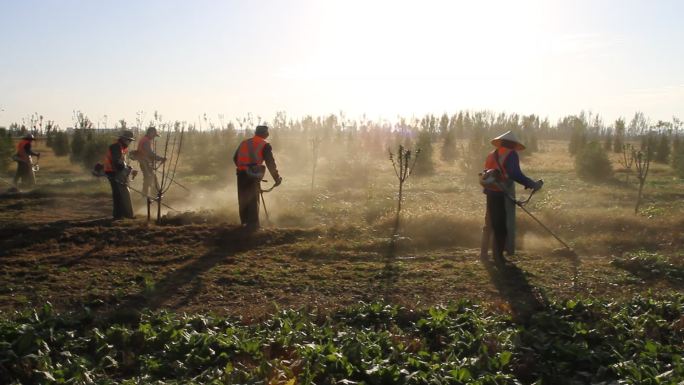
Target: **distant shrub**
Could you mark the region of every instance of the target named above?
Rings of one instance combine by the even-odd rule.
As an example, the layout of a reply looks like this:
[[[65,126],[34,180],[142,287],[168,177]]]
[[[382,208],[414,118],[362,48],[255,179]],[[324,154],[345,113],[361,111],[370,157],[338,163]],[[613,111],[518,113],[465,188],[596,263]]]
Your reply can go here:
[[[91,140],[85,142],[81,155],[81,159],[80,164],[87,169],[92,169],[95,164],[102,161],[106,154],[109,145],[113,143],[113,139],[107,135],[93,135]]]
[[[52,143],[52,148],[55,155],[60,157],[68,155],[70,152],[70,146],[68,136],[65,132],[57,132],[53,134]]]
[[[206,132],[196,132],[188,133],[184,138],[181,159],[182,163],[187,167],[192,175],[211,176],[215,182],[224,183],[235,176],[235,167],[233,161],[233,155],[239,144],[244,137],[236,135],[235,131],[227,130],[217,130]],[[157,151],[163,150],[158,148]]]
[[[14,153],[14,148],[11,137],[10,133],[4,128],[0,128],[0,171],[4,172],[7,171],[11,163],[11,158]]]
[[[85,135],[82,129],[76,129],[73,134],[71,144],[71,148],[70,161],[73,163],[79,163],[82,159],[82,153],[86,144],[86,140]]]
[[[426,176],[434,173],[433,148],[431,138],[431,134],[427,131],[424,130],[420,132],[416,146],[416,148],[420,150],[420,154],[418,156],[414,172],[416,176]]]
[[[658,138],[655,150],[656,150],[654,161],[658,163],[667,164],[669,160],[671,147],[670,141],[670,137],[666,134],[660,134],[659,138]]]
[[[678,177],[684,179],[684,154],[680,153],[675,153],[672,157],[672,165]]]
[[[613,172],[612,167],[605,150],[598,142],[591,142],[583,147],[577,152],[575,160],[575,167],[577,175],[583,180],[594,181],[599,181],[603,179],[611,177]]]

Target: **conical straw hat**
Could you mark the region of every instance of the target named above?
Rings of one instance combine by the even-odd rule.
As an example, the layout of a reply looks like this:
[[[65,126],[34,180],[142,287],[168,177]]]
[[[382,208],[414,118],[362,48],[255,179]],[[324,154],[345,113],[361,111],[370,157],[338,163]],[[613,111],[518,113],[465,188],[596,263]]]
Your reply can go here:
[[[517,144],[516,145],[515,150],[516,150],[520,151],[525,149],[525,145],[522,144],[517,138],[513,132],[509,131],[508,131],[503,134],[491,140],[491,144],[492,144],[497,147],[500,147],[503,140]]]

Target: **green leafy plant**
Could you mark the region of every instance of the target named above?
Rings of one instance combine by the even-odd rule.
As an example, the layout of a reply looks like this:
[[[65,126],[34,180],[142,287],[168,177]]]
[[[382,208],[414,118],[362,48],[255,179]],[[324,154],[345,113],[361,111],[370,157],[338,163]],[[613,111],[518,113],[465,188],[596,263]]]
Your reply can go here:
[[[88,310],[79,313],[56,314],[50,305],[0,320],[0,377],[10,383],[122,383],[194,384],[213,383],[342,384],[365,383],[421,384],[429,383],[483,384],[558,383],[620,383],[643,384],[680,383],[684,378],[684,366],[681,353],[684,349],[684,296],[680,293],[654,298],[637,297],[620,303],[584,298],[552,303],[532,316],[524,325],[516,324],[509,317],[490,313],[475,303],[463,301],[418,311],[383,303],[361,303],[328,316],[284,309],[258,324],[244,324],[238,320],[200,315],[178,315],[165,312],[146,312],[127,323],[96,321]]]

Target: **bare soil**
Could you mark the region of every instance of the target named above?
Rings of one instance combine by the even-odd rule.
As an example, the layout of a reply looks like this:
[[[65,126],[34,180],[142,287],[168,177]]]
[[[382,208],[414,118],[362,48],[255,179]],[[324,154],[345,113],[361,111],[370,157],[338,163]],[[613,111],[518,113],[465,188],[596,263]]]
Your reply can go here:
[[[523,316],[552,298],[571,298],[578,295],[619,298],[639,293],[684,289],[684,281],[661,274],[642,274],[637,270],[628,270],[613,263],[616,253],[610,250],[587,250],[579,252],[579,263],[564,253],[523,251],[502,264],[481,258],[472,244],[428,243],[402,239],[392,249],[386,230],[347,225],[304,228],[267,228],[251,235],[235,225],[196,213],[168,218],[163,225],[147,224],[143,219],[116,221],[109,220],[110,202],[106,194],[49,193],[3,194],[0,201],[0,314],[38,306],[48,301],[61,310],[74,310],[86,306],[102,315],[119,316],[145,309],[167,309],[179,312],[216,313],[258,319],[280,308],[329,310],[361,301],[385,300],[416,308],[467,298],[483,301],[494,309]],[[669,233],[660,249],[681,258],[682,236],[674,237]]]

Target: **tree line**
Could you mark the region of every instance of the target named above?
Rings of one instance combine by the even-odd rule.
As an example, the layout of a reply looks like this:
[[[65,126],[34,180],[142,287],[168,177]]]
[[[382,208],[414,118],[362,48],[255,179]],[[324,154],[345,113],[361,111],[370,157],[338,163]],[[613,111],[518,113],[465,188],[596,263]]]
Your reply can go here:
[[[449,163],[457,162],[465,172],[475,172],[481,165],[483,157],[490,147],[489,139],[511,129],[527,145],[524,156],[540,150],[540,140],[568,140],[568,150],[577,160],[578,176],[598,179],[613,173],[605,159],[608,152],[621,153],[632,150],[632,143],[639,142],[638,151],[646,151],[649,158],[658,163],[670,163],[680,176],[684,178],[684,157],[681,152],[682,120],[676,119],[651,123],[643,113],[637,112],[629,122],[621,118],[607,125],[599,115],[585,112],[560,118],[555,124],[535,114],[525,115],[501,112],[464,110],[450,114],[398,117],[396,122],[369,119],[364,115],[356,119],[350,119],[342,112],[325,116],[293,118],[280,111],[269,121],[251,114],[229,121],[221,114],[216,121],[205,114],[194,123],[165,121],[157,111],[147,124],[142,111],[138,111],[134,129],[140,136],[146,126],[174,125],[186,129],[187,146],[184,158],[192,171],[200,175],[223,178],[232,161],[226,154],[226,148],[233,149],[259,123],[268,123],[276,133],[270,139],[276,149],[283,145],[295,150],[289,157],[296,161],[311,163],[321,154],[337,154],[342,147],[358,155],[352,159],[336,159],[342,163],[352,163],[356,160],[375,161],[385,157],[388,149],[402,145],[407,148],[421,148],[421,158],[416,165],[415,175],[429,175],[434,172],[436,159]],[[57,156],[69,156],[71,161],[89,168],[98,161],[114,133],[97,129],[86,114],[74,110],[73,127],[67,132],[42,116],[34,113],[29,126],[13,122],[8,129],[2,129],[0,138],[15,138],[30,133],[43,137]],[[5,153],[13,153],[11,139],[0,140],[0,167],[9,167]],[[124,119],[115,122],[115,130],[130,127]],[[591,174],[585,176],[583,170],[591,170]]]

